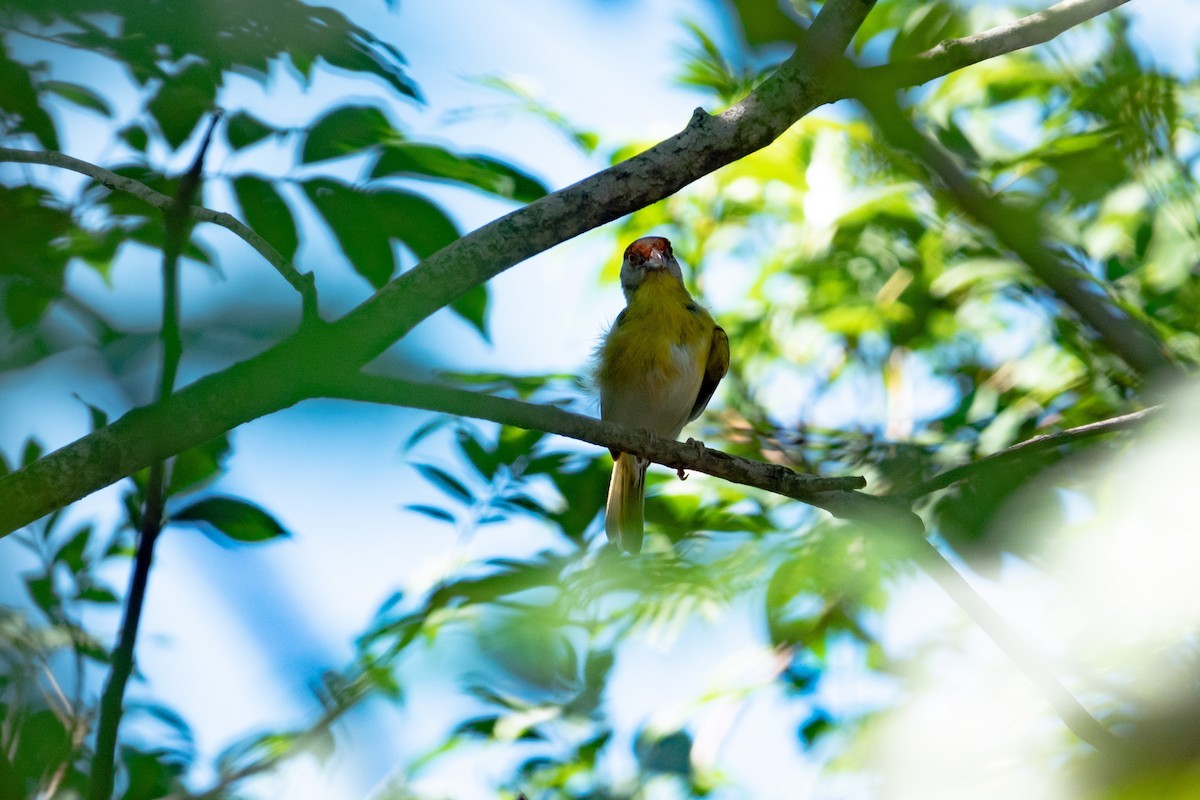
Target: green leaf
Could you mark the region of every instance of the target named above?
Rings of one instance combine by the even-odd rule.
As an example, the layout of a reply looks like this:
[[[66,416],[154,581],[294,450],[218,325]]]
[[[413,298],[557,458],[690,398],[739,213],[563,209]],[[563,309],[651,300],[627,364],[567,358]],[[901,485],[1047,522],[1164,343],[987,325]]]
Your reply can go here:
[[[452,524],[456,524],[456,519],[453,514],[441,508],[428,505],[418,504],[411,504],[406,506],[407,510],[416,512],[437,520],[444,521]]]
[[[110,117],[114,114],[107,101],[87,87],[73,83],[51,80],[39,83],[41,89],[58,95],[64,99],[81,107],[86,108],[106,117]]]
[[[251,543],[289,536],[288,532],[268,513],[259,506],[237,498],[219,496],[207,498],[191,505],[172,515],[172,522],[204,523],[212,527],[233,541]]]
[[[139,125],[130,125],[118,131],[118,135],[134,150],[141,153],[145,153],[149,143],[149,136],[145,128]]]
[[[77,394],[72,395],[88,408],[90,420],[91,430],[94,431],[106,426],[108,421],[107,413],[102,409],[84,400]]]
[[[83,570],[85,550],[93,528],[89,525],[85,525],[79,529],[59,550],[55,556],[54,561],[65,564],[72,573],[76,574]]]
[[[147,109],[157,122],[165,137],[172,148],[177,148],[185,142],[203,116],[215,108],[216,89],[211,68],[204,64],[192,63],[178,74],[166,78],[156,95],[147,103]]]
[[[52,578],[46,574],[28,574],[23,577],[27,592],[36,605],[52,620],[57,617],[61,602],[54,588]]]
[[[399,136],[381,110],[372,106],[348,105],[335,109],[322,117],[311,127],[306,137],[302,153],[302,162],[309,163],[346,156],[374,147]]]
[[[400,176],[426,178],[468,185],[498,196],[523,202],[532,202],[548,193],[547,187],[535,178],[499,160],[484,156],[461,156],[435,145],[404,141],[395,141],[386,144],[371,173],[371,177]]]
[[[97,585],[92,585],[78,593],[76,599],[81,601],[90,602],[98,604],[112,604],[117,603],[119,599],[117,595],[109,588]]]
[[[398,239],[421,260],[459,238],[458,230],[441,209],[423,197],[396,189],[359,190],[337,181],[322,178],[308,181],[302,184],[307,196],[330,227],[354,269],[378,289],[387,283],[396,269],[392,241]],[[477,298],[467,312],[477,314],[479,303]]]
[[[225,130],[227,140],[234,150],[240,150],[256,143],[271,135],[279,133],[277,129],[259,120],[255,117],[243,111],[238,111],[227,118]]]
[[[486,284],[477,284],[450,303],[449,308],[473,327],[485,341],[491,342],[487,324],[487,313],[489,301],[489,292]]]
[[[683,731],[675,731],[661,736],[649,733],[644,730],[637,735],[634,747],[639,764],[644,771],[679,775],[686,777],[691,775],[691,763],[690,758],[692,743],[690,735]]]
[[[24,133],[33,135],[44,148],[51,150],[60,150],[55,126],[52,119],[39,104],[37,94],[30,77],[30,70],[24,65],[9,59],[0,43],[0,116],[5,122],[3,132],[7,135]]]
[[[171,497],[200,487],[205,482],[217,474],[224,460],[230,452],[230,445],[226,434],[222,434],[175,456],[167,489],[167,496]]]
[[[22,452],[21,463],[23,467],[31,464],[40,458],[43,452],[42,445],[38,439],[30,437],[25,443]]]
[[[298,246],[298,238],[295,224],[291,211],[272,183],[256,176],[245,175],[234,178],[233,187],[247,224],[272,245],[288,262],[292,261]]]
[[[413,466],[429,481],[451,497],[469,506],[475,502],[475,498],[466,486],[456,478],[444,470],[430,464],[414,464]]]

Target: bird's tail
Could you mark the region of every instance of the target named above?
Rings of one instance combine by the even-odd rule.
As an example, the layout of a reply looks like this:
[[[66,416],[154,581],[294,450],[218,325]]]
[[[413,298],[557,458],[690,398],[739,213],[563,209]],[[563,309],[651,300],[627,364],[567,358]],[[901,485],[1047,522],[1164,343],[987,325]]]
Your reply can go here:
[[[643,510],[645,477],[649,462],[627,453],[621,453],[615,461],[607,501],[605,526],[608,540],[616,543],[621,550],[636,554],[641,550],[643,535]]]

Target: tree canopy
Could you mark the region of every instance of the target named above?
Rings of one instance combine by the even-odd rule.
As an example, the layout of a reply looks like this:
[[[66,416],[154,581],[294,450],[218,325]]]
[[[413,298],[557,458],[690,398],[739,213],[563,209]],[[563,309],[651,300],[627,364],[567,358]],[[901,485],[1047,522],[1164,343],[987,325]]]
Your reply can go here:
[[[1184,536],[1194,396],[1185,387],[1200,355],[1197,70],[1159,58],[1131,27],[1146,0],[1068,0],[1038,8],[911,0],[707,3],[674,31],[677,82],[705,99],[672,137],[620,139],[574,120],[559,104],[497,74],[479,79],[509,113],[558,133],[597,172],[568,186],[553,185],[534,152],[487,152],[453,142],[453,125],[409,124],[426,99],[399,45],[355,10],[284,1],[0,0],[0,331],[0,387],[53,375],[48,408],[73,396],[91,432],[70,436],[19,410],[0,423],[1,546],[0,797],[272,797],[307,757],[327,771],[360,745],[370,709],[396,707],[421,728],[420,695],[441,679],[456,683],[452,724],[366,767],[374,799],[446,796],[421,780],[444,764],[487,764],[486,792],[515,799],[747,795],[746,772],[819,770],[817,796],[925,796],[974,790],[1002,762],[998,792],[1119,798],[1196,792],[1195,601],[1186,587],[1196,548]],[[303,519],[301,497],[276,504],[227,479],[242,425],[314,402],[411,409],[403,434],[384,432],[412,479],[388,529],[408,542],[443,530],[447,563],[430,582],[400,577],[339,667],[320,675],[312,715],[203,750],[185,716],[132,685],[147,679],[138,622],[155,597],[155,547],[193,527],[241,558],[271,561],[288,536],[345,537]],[[690,286],[729,332],[732,368],[693,433],[703,448],[596,421],[582,352],[574,374],[455,369],[458,335],[494,342],[495,277],[584,234],[608,259],[582,267],[610,290],[624,244],[650,231],[671,239]],[[627,558],[604,544],[602,515],[613,448],[665,465],[650,477],[645,552]],[[644,656],[720,619],[733,620],[674,666]],[[195,276],[250,275],[250,297],[197,297]],[[683,710],[646,696],[645,686],[697,683]],[[413,342],[434,314],[459,320],[456,335]],[[462,224],[464,197],[501,212],[473,231]],[[960,612],[916,619],[932,585]],[[736,732],[761,748],[753,768],[724,751]],[[551,289],[527,300],[526,326],[556,300]],[[505,538],[475,558],[472,539],[495,529]],[[632,669],[662,667],[638,692]],[[356,553],[365,566],[394,554]],[[325,79],[356,90],[318,92]]]

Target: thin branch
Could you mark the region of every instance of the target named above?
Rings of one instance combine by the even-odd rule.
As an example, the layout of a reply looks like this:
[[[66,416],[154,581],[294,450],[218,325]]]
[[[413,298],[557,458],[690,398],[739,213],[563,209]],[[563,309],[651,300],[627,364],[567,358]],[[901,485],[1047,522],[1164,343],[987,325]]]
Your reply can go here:
[[[125,192],[164,212],[172,207],[174,198],[157,191],[141,182],[57,151],[32,151],[0,147],[0,162],[32,163],[65,169],[85,175],[112,189]],[[211,223],[226,228],[242,239],[271,264],[282,277],[301,295],[305,319],[312,319],[316,316],[317,300],[313,273],[301,273],[261,236],[231,214],[189,204],[187,213],[194,221]]]
[[[148,481],[140,535],[117,645],[113,653],[111,670],[102,694],[95,749],[91,764],[90,800],[109,800],[113,792],[116,748],[126,686],[133,670],[136,641],[152,563],[154,547],[162,528],[166,497],[166,461],[158,460],[151,465]],[[162,326],[162,365],[158,394],[158,403],[165,401],[173,392],[182,351],[178,281],[178,259],[187,241],[193,216],[190,212],[192,201],[198,193],[206,153],[219,116],[214,114],[192,166],[182,178],[176,195],[165,210],[164,219]]]
[[[914,555],[919,565],[1016,665],[1043,695],[1066,726],[1082,740],[1101,752],[1112,753],[1120,749],[1120,742],[1113,734],[1091,715],[1065,687],[1038,653],[1028,646],[1023,639],[975,590],[930,541],[922,538],[914,541]]]
[[[485,395],[451,387],[364,374],[334,376],[320,394],[326,397],[425,409],[556,434],[621,452],[633,453],[674,470],[690,470],[704,473],[741,485],[750,486],[819,507],[839,518],[864,522],[899,532],[922,534],[925,528],[915,513],[883,499],[852,490],[866,486],[863,477],[823,477],[795,472],[786,467],[737,457],[693,442],[680,443],[643,430],[635,430],[553,407]]]
[[[947,487],[961,480],[968,479],[974,474],[1042,450],[1061,447],[1084,439],[1139,427],[1162,410],[1162,406],[1152,406],[1142,410],[1052,433],[1036,436],[972,462],[952,467],[913,487],[895,494],[895,498],[910,501]]]
[[[1048,42],[1067,30],[1124,4],[1130,0],[1064,0],[1047,9],[980,33],[944,41],[932,48],[910,58],[862,70],[862,80],[873,87],[894,89],[919,85],[965,67],[1005,54]]]
[[[1122,309],[1103,284],[1094,279],[1064,252],[1050,243],[1050,237],[1039,215],[1033,211],[1006,201],[982,188],[963,171],[948,152],[920,132],[899,106],[893,92],[880,90],[855,78],[849,78],[858,88],[857,98],[869,112],[889,143],[913,157],[936,177],[958,205],[978,222],[992,231],[1001,245],[1012,252],[1098,335],[1105,345],[1144,378],[1177,374],[1179,370],[1148,326]]]

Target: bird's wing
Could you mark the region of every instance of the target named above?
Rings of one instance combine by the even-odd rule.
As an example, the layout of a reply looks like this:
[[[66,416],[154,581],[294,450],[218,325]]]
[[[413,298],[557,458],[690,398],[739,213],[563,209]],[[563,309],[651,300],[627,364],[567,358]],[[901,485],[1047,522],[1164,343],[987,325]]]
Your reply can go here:
[[[718,325],[714,325],[703,377],[698,394],[687,421],[693,420],[701,414],[709,402],[718,384],[727,372],[729,367],[730,359],[729,341],[726,332]]]

